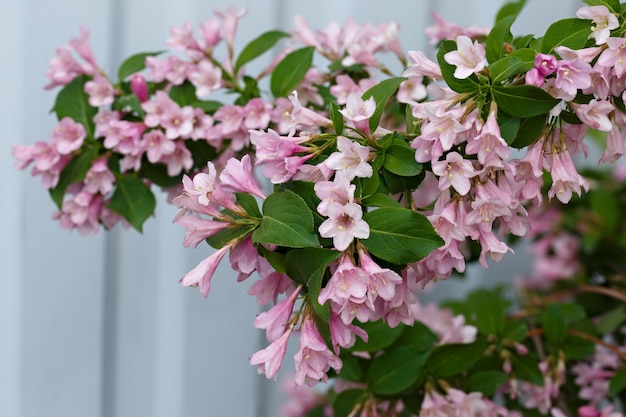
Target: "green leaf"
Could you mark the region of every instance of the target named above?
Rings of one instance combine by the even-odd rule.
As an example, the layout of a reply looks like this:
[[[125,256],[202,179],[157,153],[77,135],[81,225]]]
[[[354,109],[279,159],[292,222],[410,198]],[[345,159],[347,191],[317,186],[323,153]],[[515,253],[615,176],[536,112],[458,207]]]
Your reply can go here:
[[[355,356],[350,352],[344,350],[341,353],[340,359],[342,360],[343,364],[340,373],[342,380],[356,382],[362,382],[364,375],[364,370],[361,362],[368,363],[364,360]]]
[[[281,253],[275,252],[268,249],[261,245],[258,245],[256,248],[260,255],[264,257],[276,271],[282,274],[286,274],[285,257],[286,255]]]
[[[284,97],[291,93],[302,81],[312,64],[315,47],[306,47],[294,51],[285,56],[276,66],[271,76],[270,87],[272,93],[274,97]]]
[[[497,13],[495,21],[496,23],[503,19],[507,17],[512,16],[516,18],[522,10],[526,3],[526,0],[518,0],[516,1],[511,1],[503,5]]]
[[[591,208],[595,214],[597,214],[598,218],[601,223],[602,229],[608,232],[615,230],[621,217],[621,207],[618,201],[615,197],[615,194],[605,189],[596,189],[589,195],[591,202]]]
[[[509,115],[503,112],[498,112],[497,119],[499,125],[502,138],[510,145],[514,141],[518,134],[520,126],[520,119]]]
[[[324,276],[329,264],[337,259],[341,254],[341,252],[322,248],[304,248],[290,250],[286,255],[284,261],[286,274],[295,281],[306,285],[311,302],[316,312],[325,320],[329,320],[329,305],[320,306],[318,299],[321,289]]]
[[[148,186],[139,178],[133,175],[118,175],[116,178],[116,189],[107,208],[116,212],[126,219],[135,229],[141,232],[143,224],[154,212],[156,201],[154,195]]]
[[[604,5],[605,6],[614,13],[621,13],[621,6],[619,0],[583,0],[584,3],[590,6]]]
[[[250,194],[241,192],[236,192],[236,202],[239,206],[243,208],[250,217],[257,218],[262,218],[262,214],[258,207],[258,203],[255,197]]]
[[[543,38],[541,46],[541,51],[546,54],[550,54],[554,52],[555,48],[559,46],[565,46],[574,49],[582,49],[586,44],[591,33],[592,23],[588,20],[573,18],[567,18],[552,23],[547,30]]]
[[[360,415],[360,411],[363,407],[362,403],[367,397],[367,392],[362,389],[351,389],[340,392],[333,401],[332,405],[333,409],[333,417],[346,417],[356,415]],[[358,411],[353,414],[354,410]]]
[[[404,141],[406,146],[403,145],[393,144],[388,148],[385,154],[385,158],[383,163],[383,167],[394,174],[402,176],[416,176],[422,172],[422,164],[417,162],[415,159],[415,150],[410,148]]]
[[[212,247],[216,249],[220,249],[233,240],[241,240],[255,230],[257,226],[253,224],[232,224],[215,234],[206,238],[205,241]]]
[[[186,147],[191,153],[194,163],[194,167],[206,167],[208,161],[213,161],[218,157],[218,153],[216,149],[207,142],[203,140],[195,141],[191,140],[184,141]]]
[[[586,314],[584,308],[579,304],[575,302],[564,302],[557,305],[562,315],[566,321],[574,322],[579,321],[585,318]]]
[[[469,297],[470,307],[475,315],[475,324],[480,333],[494,335],[498,337],[502,336],[505,325],[505,311],[506,305],[498,295],[492,291],[480,290],[472,293]]]
[[[141,162],[141,167],[138,173],[139,176],[147,179],[161,187],[173,187],[182,183],[182,174],[172,177],[168,174],[166,165],[162,163],[151,163],[145,158]]]
[[[422,215],[408,209],[389,207],[383,207],[365,214],[363,218],[370,225],[370,238],[360,241],[374,255],[386,261],[398,264],[404,264],[420,260],[444,243],[440,236],[435,232],[430,222]]]
[[[508,321],[505,325],[502,334],[502,339],[508,339],[519,343],[523,341],[526,337],[528,333],[528,327],[525,322],[521,321]]]
[[[562,345],[562,349],[565,356],[568,360],[584,360],[590,358],[594,354],[595,350],[595,343],[589,340],[576,336],[572,335],[568,335]]]
[[[267,197],[263,204],[263,217],[260,226],[252,235],[253,242],[296,248],[311,247],[319,247],[319,242],[317,236],[313,230],[313,217],[311,211],[305,202],[300,196],[293,192],[285,189],[284,191],[276,192]]]
[[[237,59],[235,65],[234,73],[237,74],[242,66],[258,57],[270,49],[281,39],[285,37],[289,37],[289,34],[281,31],[269,31],[262,34],[253,40],[247,45],[243,49]]]
[[[372,87],[363,93],[362,99],[366,100],[373,96],[376,103],[376,109],[369,120],[369,126],[371,131],[374,132],[378,126],[387,102],[395,93],[401,83],[408,78],[403,77],[393,77],[385,80]]]
[[[373,393],[381,395],[392,395],[400,393],[405,390],[418,381],[421,376],[422,369],[429,355],[429,352],[420,352],[408,346],[401,346],[385,352],[381,355],[374,358],[367,373],[366,378],[370,389]]]
[[[534,67],[534,62],[537,51],[527,48],[515,50],[511,53],[492,63],[489,67],[490,76],[493,84],[497,84],[510,77],[526,72]]]
[[[484,355],[486,346],[486,339],[482,337],[470,344],[449,344],[438,346],[432,351],[429,359],[426,365],[429,372],[437,378],[443,378],[459,374],[469,369]]]
[[[530,118],[548,113],[551,109],[559,103],[558,99],[554,98],[547,92],[537,87],[530,85],[522,85],[518,86],[509,86],[505,87],[499,86],[492,87],[493,96],[500,110],[505,112],[512,116],[522,118]]]
[[[209,100],[205,101],[196,101],[191,103],[190,105],[195,108],[199,108],[205,111],[205,113],[209,113],[211,114],[213,113],[223,106],[223,103],[216,101]]]
[[[622,392],[626,387],[626,368],[622,367],[617,371],[611,379],[609,387],[609,396],[615,396]]]
[[[379,188],[380,182],[380,176],[375,168],[373,174],[370,178],[358,178],[357,181],[360,181],[361,187],[360,186],[361,194],[361,198],[366,198],[375,195]],[[358,184],[357,187],[358,190]]]
[[[125,80],[128,77],[134,74],[143,70],[146,66],[145,61],[147,57],[156,56],[162,53],[164,51],[157,51],[155,52],[149,52],[139,53],[131,56],[124,61],[120,66],[118,72],[118,79],[120,82]]]
[[[385,169],[382,170],[384,184],[389,192],[389,193],[394,194],[398,194],[407,191],[411,191],[416,189],[421,183],[423,179],[421,176],[416,176],[408,177],[396,175]]]
[[[566,322],[562,312],[558,304],[550,304],[544,311],[541,318],[545,337],[549,343],[555,346],[560,346],[566,338]]]
[[[406,326],[406,327],[397,341],[398,345],[410,346],[418,351],[430,351],[439,339],[427,326],[417,320],[412,326]]]
[[[52,199],[56,204],[59,209],[62,207],[63,199],[67,188],[72,184],[84,180],[87,173],[92,166],[93,162],[99,155],[99,146],[93,146],[83,150],[75,157],[71,159],[61,172],[56,187],[50,190],[50,195]]]
[[[521,356],[515,354],[510,357],[513,368],[513,375],[517,378],[531,383],[538,386],[544,386],[544,377],[538,365],[538,360],[529,354]]]
[[[392,345],[402,334],[404,326],[400,325],[392,328],[380,319],[374,322],[356,323],[359,327],[366,331],[368,335],[368,343],[365,342],[359,338],[357,338],[354,346],[349,350],[355,352],[375,352],[386,348]]]
[[[520,149],[528,146],[535,142],[541,135],[546,125],[547,114],[546,114],[521,120],[517,134],[514,140],[509,144],[515,148]]]
[[[597,323],[597,327],[598,331],[602,334],[612,333],[620,327],[626,320],[626,304],[620,304],[615,308],[611,310],[605,312],[605,314],[601,317]]]
[[[65,117],[69,117],[78,123],[82,124],[86,131],[88,137],[94,137],[95,125],[93,119],[99,109],[91,106],[88,101],[89,97],[84,90],[84,85],[90,79],[85,75],[76,77],[69,83],[62,88],[57,95],[53,109],[59,121]]]
[[[443,40],[440,45],[437,55],[437,60],[441,69],[442,75],[447,85],[453,90],[459,93],[467,93],[472,94],[478,92],[480,85],[478,79],[474,73],[469,77],[465,79],[458,79],[453,76],[456,69],[454,65],[449,64],[445,61],[444,56],[446,53],[457,50],[457,46],[455,41],[447,40]]]
[[[170,98],[180,106],[185,106],[190,105],[198,102],[196,95],[196,90],[193,84],[188,81],[186,81],[182,84],[174,86],[169,90],[169,94]]]
[[[485,47],[486,53],[486,58],[489,63],[494,63],[504,57],[506,53],[505,49],[505,45],[510,45],[513,40],[513,36],[511,32],[511,27],[517,17],[514,15],[510,15],[497,21],[496,23],[489,33],[487,38]]]
[[[339,135],[341,135],[344,129],[344,120],[343,115],[340,111],[339,107],[335,101],[330,102],[329,111],[330,118],[332,121],[335,132]]]
[[[465,390],[468,392],[481,392],[485,397],[489,397],[497,391],[502,385],[508,381],[509,377],[507,374],[501,371],[481,371],[473,374],[466,379],[464,383]]]
[[[376,193],[362,200],[362,204],[367,207],[397,207],[401,208],[404,206],[397,201],[388,195],[386,194]]]

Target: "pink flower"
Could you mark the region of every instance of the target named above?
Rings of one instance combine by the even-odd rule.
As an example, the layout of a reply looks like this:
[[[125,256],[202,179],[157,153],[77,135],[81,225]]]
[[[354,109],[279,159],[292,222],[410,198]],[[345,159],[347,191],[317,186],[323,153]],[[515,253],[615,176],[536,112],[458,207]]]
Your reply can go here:
[[[108,105],[112,103],[114,99],[114,89],[108,79],[100,75],[95,75],[93,79],[85,83],[84,90],[89,96],[89,105],[96,107]]]
[[[582,177],[577,171],[571,158],[570,152],[565,151],[556,153],[552,155],[552,163],[551,172],[553,184],[548,193],[549,198],[556,196],[562,203],[566,204],[571,198],[573,190],[580,196],[581,192],[581,187],[587,192],[589,188],[589,181]]]
[[[60,155],[67,155],[77,150],[81,147],[86,136],[86,132],[84,126],[80,123],[78,123],[69,117],[64,117],[54,129],[52,135],[54,146]]]
[[[577,95],[578,89],[587,89],[591,84],[591,66],[582,60],[577,59],[575,60],[567,60],[559,61],[556,73],[556,78],[554,85],[557,90],[556,93],[556,97],[567,101],[571,101]]]
[[[232,105],[224,105],[214,113],[214,119],[223,123],[220,124],[222,134],[227,135],[238,131],[242,128],[244,115],[243,110],[240,106]]]
[[[614,72],[617,77],[622,77],[626,72],[626,39],[622,38],[609,38],[607,41],[608,48],[604,50],[598,59],[597,64],[604,67],[613,68]]]
[[[604,5],[597,5],[599,6],[583,7],[576,12],[576,16],[582,19],[587,19],[592,20],[595,25],[592,29],[590,37],[593,37],[596,41],[597,45],[605,44],[610,35],[610,31],[619,27],[619,22],[616,16]]]
[[[272,269],[263,257],[260,265],[266,264],[268,267],[259,267],[258,272],[263,278],[253,283],[250,287],[247,293],[257,297],[258,304],[262,306],[272,301],[276,304],[278,295],[284,293],[293,289],[292,280],[287,275],[279,273],[275,271],[269,272],[264,272],[265,269]]]
[[[369,277],[367,284],[368,288],[368,297],[372,303],[379,297],[384,300],[389,301],[393,299],[395,295],[395,287],[402,283],[402,278],[395,272],[387,268],[383,268],[373,261],[366,251],[362,250],[359,250],[359,264],[361,268]]]
[[[291,317],[296,299],[298,296],[303,286],[299,285],[292,293],[291,295],[265,312],[258,314],[254,321],[254,327],[261,329],[266,329],[266,334],[268,342],[273,342],[279,339],[286,331],[288,322]]]
[[[174,177],[178,175],[184,171],[188,171],[192,168],[193,164],[193,160],[191,152],[188,149],[182,142],[177,142],[175,145],[174,151],[166,156],[163,162],[166,164],[168,176]]]
[[[356,185],[350,183],[348,179],[342,176],[334,178],[334,181],[320,181],[315,183],[314,188],[316,194],[321,200],[320,204],[317,207],[317,212],[325,216],[328,216],[328,205],[332,203],[337,203],[343,205],[353,202]]]
[[[228,45],[231,46],[233,45],[234,39],[236,32],[239,19],[240,19],[247,14],[248,9],[247,7],[240,10],[238,10],[234,7],[230,7],[222,11],[214,10],[214,12],[222,21],[222,34]]]
[[[295,381],[297,385],[301,385],[306,384],[313,387],[317,382],[321,380],[325,382],[328,380],[327,371],[332,368],[338,371],[342,368],[342,361],[330,351],[320,334],[314,322],[311,318],[305,318],[302,323],[300,341],[300,346],[295,356],[296,372]]]
[[[168,47],[178,51],[183,51],[194,58],[198,58],[202,56],[200,46],[193,35],[193,28],[190,22],[186,22],[182,27],[170,26],[170,32],[172,37],[167,39],[165,42]]]
[[[269,102],[267,102],[260,98],[252,98],[246,105],[243,110],[244,118],[243,124],[246,129],[266,129],[270,121],[272,106]]]
[[[219,178],[222,184],[223,185],[231,188],[236,191],[248,193],[263,199],[267,198],[260,189],[256,179],[254,177],[252,170],[252,164],[249,155],[245,155],[239,160],[235,158],[230,158],[227,163]]]
[[[446,53],[444,56],[446,62],[457,67],[454,73],[454,77],[458,79],[464,79],[475,73],[480,72],[485,66],[485,59],[486,53],[484,47],[476,41],[472,42],[470,38],[464,35],[456,37],[457,46],[457,50]]]
[[[458,152],[451,152],[446,155],[446,161],[436,161],[432,162],[432,167],[433,173],[439,177],[439,189],[444,190],[452,186],[460,195],[466,195],[469,191],[471,187],[470,178],[476,175],[473,168],[471,161],[465,160]]]
[[[46,71],[46,76],[50,79],[50,83],[43,87],[47,90],[55,87],[68,84],[77,76],[84,73],[83,69],[73,56],[70,47],[64,46],[57,49],[55,57],[49,61],[48,69]]]
[[[167,139],[188,138],[193,130],[194,110],[191,106],[185,106],[181,108],[177,105],[173,105],[168,107],[162,115],[161,114],[160,125],[166,130],[165,134]]]
[[[264,373],[267,378],[275,378],[279,371],[286,352],[289,337],[294,327],[290,326],[288,330],[283,333],[282,336],[272,343],[266,348],[255,353],[250,358],[250,365],[258,365],[257,369],[260,374]]]
[[[348,256],[343,256],[337,268],[324,288],[320,292],[318,299],[319,304],[325,304],[329,299],[340,305],[344,304],[350,300],[364,301],[368,288],[368,284],[369,280],[367,274],[360,268],[354,265]]]
[[[370,135],[369,120],[376,110],[376,103],[373,96],[364,101],[358,93],[352,93],[347,97],[346,108],[340,111],[346,120],[353,122],[355,128],[368,135]]]
[[[179,225],[184,227],[187,229],[183,243],[183,247],[197,247],[198,244],[207,238],[214,235],[229,226],[229,223],[220,221],[215,221],[202,218],[197,215],[193,214],[179,217],[174,221]]]
[[[190,82],[196,87],[196,97],[200,99],[209,96],[214,91],[222,86],[222,73],[220,68],[214,65],[209,60],[202,60],[191,70],[188,77]]]
[[[328,167],[339,172],[349,180],[351,180],[355,177],[363,178],[372,176],[373,172],[372,166],[368,164],[369,154],[370,148],[359,144],[343,136],[337,136],[337,144],[338,152],[332,153],[323,163]]]
[[[361,328],[352,324],[345,324],[335,312],[331,308],[329,323],[332,344],[334,352],[338,355],[341,347],[346,348],[352,347],[356,342],[356,336],[359,336],[366,344],[368,340],[368,334]]]
[[[106,196],[113,188],[115,180],[113,173],[109,170],[107,163],[108,159],[106,156],[95,160],[85,177],[84,184],[84,190],[93,194],[99,193]]]
[[[202,261],[192,270],[185,275],[179,282],[184,286],[198,287],[203,297],[207,298],[211,285],[211,280],[220,262],[224,256],[230,249],[231,245],[226,245]]]
[[[477,154],[479,162],[484,166],[489,166],[493,164],[497,164],[502,160],[508,159],[510,154],[509,147],[502,137],[500,132],[500,128],[497,122],[495,113],[490,113],[486,122],[482,128],[480,134],[468,142],[466,149],[466,154]]]
[[[170,99],[166,92],[160,90],[155,93],[154,97],[150,100],[142,103],[142,108],[146,113],[144,118],[144,122],[147,127],[156,127],[160,125],[164,116],[169,113],[174,109],[178,107],[178,105]]]
[[[355,203],[350,203],[343,205],[336,203],[330,203],[327,210],[329,218],[322,223],[319,227],[320,236],[328,238],[333,238],[333,244],[336,249],[342,251],[348,248],[355,238],[368,239],[370,232],[369,226],[362,218],[362,209],[360,205]]]
[[[442,77],[441,70],[438,64],[427,58],[423,52],[419,51],[410,51],[408,52],[410,63],[409,68],[403,72],[402,77],[422,77],[424,76],[441,79]]]
[[[548,76],[554,73],[558,67],[558,63],[556,58],[554,55],[538,53],[535,57],[534,64],[536,70],[544,77]]]

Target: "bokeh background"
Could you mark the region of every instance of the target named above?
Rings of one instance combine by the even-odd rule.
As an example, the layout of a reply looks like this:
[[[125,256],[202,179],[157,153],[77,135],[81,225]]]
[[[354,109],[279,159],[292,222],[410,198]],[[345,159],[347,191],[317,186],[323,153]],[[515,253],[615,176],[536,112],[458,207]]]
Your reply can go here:
[[[46,65],[59,46],[78,34],[81,24],[89,28],[96,59],[112,74],[124,58],[134,53],[164,49],[170,26],[190,21],[195,26],[227,6],[249,6],[249,13],[241,22],[236,44],[241,47],[267,29],[292,29],[294,14],[304,15],[312,27],[320,30],[332,21],[343,22],[349,16],[358,22],[380,23],[394,19],[401,25],[401,39],[405,50],[427,50],[433,56],[423,32],[434,12],[459,25],[490,26],[502,0],[319,0],[313,1],[261,0],[0,0],[0,36],[4,50],[0,59],[0,301],[0,417],[126,417],[277,416],[282,398],[279,381],[268,381],[248,364],[248,356],[265,346],[264,333],[251,325],[260,308],[246,292],[251,281],[238,284],[226,261],[214,278],[211,294],[204,300],[196,290],[181,287],[177,280],[211,252],[207,245],[194,250],[182,248],[184,229],[171,223],[175,210],[159,195],[156,217],[146,223],[144,233],[121,229],[86,237],[62,229],[51,218],[54,206],[38,180],[12,168],[11,144],[29,144],[48,139],[56,120],[50,113],[56,93],[44,91]],[[581,4],[574,0],[531,0],[513,28],[514,34],[543,33],[551,21],[572,16]],[[504,262],[486,270],[471,269],[464,283],[440,282],[431,298],[454,296],[468,287],[511,277],[529,266],[527,257],[509,254]],[[253,74],[269,62],[270,55],[248,67]],[[288,374],[294,362],[287,356],[281,374]]]

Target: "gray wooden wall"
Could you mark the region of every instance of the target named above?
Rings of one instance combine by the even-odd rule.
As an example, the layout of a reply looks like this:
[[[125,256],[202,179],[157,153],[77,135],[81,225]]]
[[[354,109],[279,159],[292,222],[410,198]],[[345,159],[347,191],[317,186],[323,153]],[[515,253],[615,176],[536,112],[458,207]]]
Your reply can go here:
[[[89,27],[97,60],[111,71],[130,53],[162,49],[170,25],[180,25],[188,19],[196,25],[227,4],[245,5],[244,0],[0,0],[0,36],[4,52],[0,60],[0,249],[0,417],[139,417],[276,416],[280,395],[276,381],[267,381],[248,364],[248,357],[264,345],[264,334],[251,326],[258,307],[254,299],[246,295],[248,284],[237,284],[226,263],[214,278],[212,293],[205,301],[196,290],[182,288],[176,281],[210,252],[205,245],[194,251],[182,247],[183,229],[170,223],[175,211],[160,196],[157,217],[148,221],[144,234],[122,230],[86,237],[61,229],[51,218],[54,207],[37,180],[12,169],[11,143],[31,144],[48,138],[55,121],[49,114],[55,94],[41,90],[47,81],[43,75],[56,48],[78,34],[80,24]],[[426,48],[423,30],[434,11],[459,24],[489,25],[501,0],[318,0],[310,2],[279,0],[246,1],[251,7],[238,35],[240,45],[266,30],[291,27],[293,14],[303,14],[316,29],[352,16],[359,22],[399,21],[405,50]],[[520,22],[513,27],[521,33],[542,33],[550,20],[573,15],[579,3],[573,0],[530,0]],[[294,366],[289,357],[283,366],[288,370]]]

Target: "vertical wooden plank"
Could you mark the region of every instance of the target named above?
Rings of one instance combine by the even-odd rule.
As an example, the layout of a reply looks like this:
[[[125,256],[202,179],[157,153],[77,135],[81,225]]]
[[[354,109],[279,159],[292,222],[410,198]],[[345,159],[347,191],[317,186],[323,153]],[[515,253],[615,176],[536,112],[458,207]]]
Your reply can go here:
[[[20,230],[22,241],[20,258],[22,275],[15,278],[21,286],[22,298],[21,314],[14,319],[22,321],[21,355],[18,359],[22,372],[20,410],[20,417],[50,416],[98,415],[100,411],[100,377],[102,301],[100,297],[103,277],[102,270],[103,236],[85,237],[63,230],[50,218],[54,208],[46,192],[40,188],[39,179],[25,179],[23,183]],[[8,138],[28,144],[47,139],[55,122],[52,116],[46,117],[53,103],[54,94],[41,89],[48,82],[43,75],[49,59],[54,56],[56,48],[78,34],[81,22],[93,28],[92,44],[97,52],[107,51],[106,27],[108,12],[107,3],[91,4],[68,0],[49,2],[38,0],[18,2],[25,12],[18,24],[21,28],[7,38],[20,43],[24,65],[16,96],[22,98],[21,109],[15,114],[23,117],[12,122],[20,125],[21,138]]]

